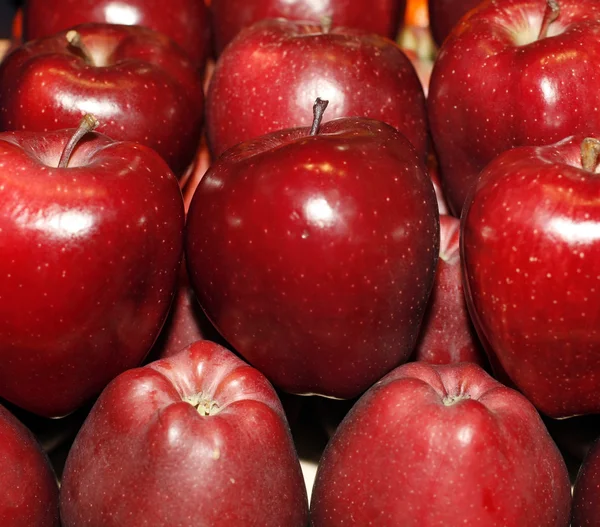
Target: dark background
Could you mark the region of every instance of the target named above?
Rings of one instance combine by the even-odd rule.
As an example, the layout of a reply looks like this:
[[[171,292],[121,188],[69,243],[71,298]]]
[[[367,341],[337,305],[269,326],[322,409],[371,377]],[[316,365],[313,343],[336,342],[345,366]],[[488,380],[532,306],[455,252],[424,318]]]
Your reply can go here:
[[[21,2],[21,0],[0,0],[0,38],[5,39],[11,37],[11,28],[14,15],[18,6]]]

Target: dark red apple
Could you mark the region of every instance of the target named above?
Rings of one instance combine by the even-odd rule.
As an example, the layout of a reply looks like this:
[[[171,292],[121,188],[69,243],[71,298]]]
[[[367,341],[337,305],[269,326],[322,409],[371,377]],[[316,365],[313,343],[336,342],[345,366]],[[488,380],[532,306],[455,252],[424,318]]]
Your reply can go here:
[[[193,161],[201,137],[203,108],[202,78],[183,52],[173,42],[163,35],[145,28],[102,24],[85,24],[50,37],[29,42],[13,51],[0,65],[0,130],[48,131],[69,127],[86,113],[93,113],[100,122],[98,130],[117,140],[134,141],[151,147],[161,155],[179,178]]]
[[[556,11],[551,10],[545,0],[505,0],[501,2],[483,2],[458,25],[442,46],[432,73],[428,101],[431,132],[440,162],[442,181],[447,199],[454,214],[459,215],[470,188],[483,168],[499,154],[515,146],[552,144],[570,135],[593,132],[600,129],[600,92],[595,88],[600,82],[600,3],[596,0],[558,0],[549,3],[558,7]]]
[[[473,362],[485,367],[487,363],[484,353],[470,319],[464,295],[459,243],[460,221],[452,216],[440,215],[440,255],[437,265],[434,288],[431,295],[414,356],[415,360],[424,361],[435,364],[447,364],[461,362]]]
[[[208,91],[206,124],[208,143],[213,154],[218,155],[238,143],[279,129],[311,125],[309,109],[317,97],[329,100],[327,119],[342,117],[366,117],[383,121],[393,126],[406,136],[424,160],[427,146],[427,132],[425,102],[422,86],[412,64],[395,43],[377,35],[346,28],[331,28],[280,19],[260,22],[243,31],[218,59]]]
[[[165,319],[173,296],[182,252],[184,214],[181,194],[175,177],[161,158],[151,149],[134,143],[116,142],[101,134],[89,134],[77,144],[77,140],[91,128],[90,116],[85,116],[88,127],[44,133],[14,132],[0,134],[0,188],[2,199],[0,213],[0,271],[0,396],[25,409],[44,416],[60,416],[70,413],[99,392],[117,374],[140,363],[154,342]],[[76,149],[69,155],[67,142]]]
[[[291,0],[255,0],[251,2],[244,0],[212,0],[210,7],[213,24],[213,35],[217,54],[220,54],[227,44],[243,29],[261,20],[271,18],[284,18],[292,20],[308,21],[319,25],[325,18],[330,19],[334,26],[353,27],[384,36],[394,40],[403,19],[407,0],[327,0],[323,1]]]
[[[58,486],[48,459],[30,431],[0,404],[0,489],[0,525],[8,527],[59,527]]]
[[[464,15],[472,9],[479,5],[484,0],[428,0],[428,10],[430,29],[433,39],[438,46],[441,46],[446,38]]]
[[[519,393],[500,384],[476,365],[467,363],[439,366],[422,363],[409,363],[394,370],[363,395],[343,420],[321,457],[311,500],[311,518],[313,527],[356,525],[427,527],[467,525],[471,527],[569,527],[570,483],[565,464],[558,449],[551,439],[534,407]]]
[[[596,527],[600,526],[600,439],[597,439],[585,457],[579,471],[574,487],[571,527]]]
[[[597,385],[600,372],[600,280],[600,181],[598,166],[599,141],[575,135],[554,145],[516,148],[499,156],[483,171],[464,209],[462,231],[462,253],[469,308],[478,331],[482,334],[493,365],[529,398],[539,410],[551,417],[564,417],[579,414],[600,413],[600,392]]]
[[[439,251],[439,221],[434,189],[415,150],[403,136],[386,123],[362,118],[344,118],[326,122],[319,130],[316,118],[312,132],[307,128],[286,129],[237,145],[219,158],[200,181],[190,207],[186,230],[186,256],[191,283],[204,310],[227,341],[279,388],[295,393],[314,393],[343,398],[355,397],[395,366],[407,360],[413,350],[432,285]]]
[[[280,527],[306,527],[308,522],[307,497],[298,459],[282,407],[273,388],[262,374],[225,349],[209,341],[199,341],[176,355],[141,368],[130,370],[117,377],[102,393],[77,437],[67,459],[61,487],[61,516],[64,527],[91,525],[106,527],[149,525],[156,527],[223,527],[249,525]]]
[[[172,39],[185,51],[196,66],[202,69],[210,50],[210,33],[209,12],[203,0],[169,0],[168,5],[162,0],[28,0],[24,4],[23,19],[25,38],[29,40],[50,36],[80,24],[92,22],[125,25],[137,25],[147,27],[164,34]]]

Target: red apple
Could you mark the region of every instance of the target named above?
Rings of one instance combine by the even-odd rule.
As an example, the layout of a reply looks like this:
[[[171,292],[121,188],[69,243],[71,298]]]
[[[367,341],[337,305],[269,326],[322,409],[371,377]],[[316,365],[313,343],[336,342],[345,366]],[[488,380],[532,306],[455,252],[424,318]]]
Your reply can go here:
[[[477,328],[483,336],[494,366],[505,375],[547,416],[558,417],[600,412],[600,393],[597,380],[600,373],[600,277],[598,269],[600,258],[600,181],[597,164],[600,141],[574,136],[554,145],[516,148],[499,156],[483,171],[464,210],[462,232],[463,261],[469,307]]]
[[[436,366],[424,363],[410,363],[396,369],[376,384],[355,404],[338,428],[321,458],[311,499],[311,518],[313,527],[356,525],[423,527],[467,525],[471,527],[565,527],[569,526],[570,484],[565,463],[534,408],[521,394],[502,385],[472,363]]]
[[[155,527],[178,527],[258,525],[266,527],[304,527],[308,524],[307,498],[299,463],[282,407],[274,390],[263,375],[220,346],[201,340],[174,356],[122,374],[107,387],[98,400],[77,437],[67,459],[61,487],[61,516],[64,527],[91,525],[106,527],[151,525]]]
[[[207,95],[207,139],[211,150],[216,156],[240,142],[283,128],[311,125],[309,108],[317,97],[329,100],[328,119],[339,117],[366,117],[383,121],[395,127],[406,136],[424,160],[427,142],[425,100],[418,76],[409,60],[394,43],[382,37],[362,31],[335,27],[331,29],[310,24],[279,19],[260,22],[242,32],[220,57],[216,65]]]
[[[483,0],[428,0],[428,11],[431,34],[436,44],[440,47],[451,31],[465,14],[480,4]]]
[[[170,0],[167,4],[162,0],[26,0],[24,7],[24,27],[25,39],[30,40],[50,36],[80,24],[91,22],[125,25],[137,25],[147,27],[164,34],[172,39],[185,51],[196,66],[202,69],[210,50],[210,35],[209,12],[203,0]]]
[[[317,133],[319,116],[310,133],[308,128],[287,129],[237,145],[219,158],[199,183],[189,211],[186,232],[186,256],[191,283],[204,310],[228,343],[280,388],[293,393],[315,393],[342,398],[351,398],[361,393],[384,374],[410,357],[432,286],[439,249],[439,222],[434,190],[416,151],[402,135],[385,123],[362,118],[344,118],[326,122]]]
[[[284,18],[292,20],[308,21],[318,25],[326,18],[330,19],[335,26],[353,27],[381,35],[393,40],[403,19],[407,0],[328,0],[324,1],[290,0],[254,0],[250,5],[247,0],[212,0],[210,8],[212,16],[216,53],[220,54],[228,43],[243,29],[261,20],[271,18]]]
[[[0,525],[8,527],[60,527],[58,504],[58,486],[50,464],[31,432],[0,404],[0,487],[2,491],[0,495]]]
[[[0,134],[0,188],[2,199],[0,214],[0,270],[0,396],[25,409],[44,416],[58,416],[70,413],[96,394],[119,373],[140,363],[152,345],[166,317],[175,287],[182,249],[184,216],[182,198],[176,179],[161,158],[149,148],[132,143],[116,142],[101,134],[90,134],[77,144],[77,140],[90,129],[90,117],[86,115],[87,128],[43,133],[15,132]],[[67,151],[75,145],[72,155]]]
[[[571,527],[595,527],[600,526],[600,439],[597,439],[584,459],[577,476],[574,488]]]
[[[85,24],[47,38],[32,41],[16,49],[0,65],[0,130],[48,131],[68,127],[86,113],[93,113],[100,122],[98,130],[116,140],[133,141],[150,146],[162,156],[177,176],[181,176],[192,162],[201,138],[203,105],[202,80],[196,69],[181,50],[165,36],[145,28],[102,24]]]
[[[574,134],[591,132],[600,129],[600,92],[595,88],[600,82],[600,3],[596,0],[560,0],[549,3],[559,6],[558,12],[549,8],[545,0],[505,0],[501,2],[483,2],[458,25],[442,47],[432,73],[428,102],[431,131],[440,163],[442,180],[446,197],[454,214],[459,215],[470,188],[475,182],[480,171],[500,153],[516,146],[550,144]]]
[[[434,288],[430,297],[427,311],[421,328],[421,332],[414,356],[415,360],[425,361],[435,364],[446,364],[466,361],[476,363],[482,366],[487,364],[484,352],[477,338],[475,330],[471,322],[464,295],[459,243],[460,221],[452,216],[440,215],[440,255],[437,265]]]

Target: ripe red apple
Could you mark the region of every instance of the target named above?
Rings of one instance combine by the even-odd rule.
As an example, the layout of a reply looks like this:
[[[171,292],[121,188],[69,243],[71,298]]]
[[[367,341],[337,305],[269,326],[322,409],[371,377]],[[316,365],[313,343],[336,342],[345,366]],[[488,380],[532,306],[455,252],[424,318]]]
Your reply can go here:
[[[313,527],[352,525],[427,527],[446,525],[468,525],[472,527],[565,527],[569,526],[570,484],[566,467],[558,449],[551,439],[534,407],[519,393],[500,384],[476,365],[467,363],[439,366],[422,363],[409,363],[394,370],[371,388],[352,408],[325,449],[319,465],[311,501],[311,518]]]
[[[464,210],[462,232],[462,252],[469,308],[477,328],[483,336],[494,366],[511,380],[542,412],[551,417],[564,417],[579,414],[600,413],[600,394],[597,380],[600,373],[600,286],[600,179],[598,175],[598,156],[600,141],[575,135],[554,145],[516,148],[499,156],[483,171]]]
[[[0,489],[0,525],[8,527],[59,527],[58,486],[48,459],[30,431],[0,404]]]
[[[470,318],[464,296],[462,270],[459,245],[460,221],[452,216],[440,215],[440,256],[438,260],[434,286],[422,326],[414,357],[415,359],[436,364],[446,364],[466,361],[485,366],[487,363],[483,349],[480,344]]]
[[[308,522],[307,497],[298,459],[282,407],[273,388],[262,374],[225,349],[209,341],[199,341],[176,355],[141,368],[130,370],[117,377],[102,393],[77,437],[67,459],[61,487],[61,516],[64,527],[144,525],[163,527],[258,525],[266,527],[305,527]]]
[[[435,193],[423,165],[411,144],[389,124],[362,118],[342,118],[324,123],[318,132],[319,115],[310,132],[308,128],[286,129],[237,145],[219,158],[200,181],[189,209],[186,231],[186,257],[192,286],[207,315],[230,344],[281,389],[295,393],[314,393],[350,399],[361,393],[384,374],[410,357],[432,286],[439,249],[439,223]]]
[[[0,65],[0,130],[48,131],[69,127],[86,113],[93,113],[100,122],[98,130],[116,140],[133,141],[150,146],[162,156],[179,178],[193,161],[201,137],[203,106],[202,78],[183,52],[167,37],[146,28],[100,24],[85,24],[50,37],[29,42],[13,51]]]
[[[125,25],[135,25],[147,27],[164,34],[177,43],[188,55],[193,63],[199,68],[203,68],[210,51],[210,29],[208,8],[203,0],[170,0],[167,7],[163,0],[67,0],[27,0],[24,5],[23,20],[25,39],[30,40],[50,36],[80,24],[92,22]]]
[[[550,9],[545,0],[505,0],[501,2],[484,2],[458,25],[442,47],[432,73],[428,102],[431,132],[440,162],[442,180],[446,197],[454,214],[459,215],[470,188],[475,182],[480,171],[498,154],[515,146],[551,144],[573,134],[594,132],[600,128],[600,92],[595,88],[600,82],[600,3],[595,0],[557,0],[549,3],[559,7],[556,11]]]
[[[600,439],[597,439],[585,457],[578,473],[574,487],[571,527],[595,527],[600,526]]]
[[[425,100],[421,84],[413,66],[396,44],[380,36],[346,28],[331,28],[280,19],[262,21],[243,31],[218,59],[208,91],[206,124],[208,145],[216,156],[240,142],[280,129],[311,125],[310,112],[306,111],[318,97],[329,101],[327,120],[339,117],[366,117],[383,121],[393,126],[406,136],[424,160],[426,151],[427,135]]]
[[[182,249],[184,216],[182,198],[177,181],[162,159],[151,149],[134,143],[116,142],[101,134],[89,134],[80,140],[93,126],[93,118],[87,115],[79,129],[43,133],[29,132],[9,132],[0,134],[0,188],[2,199],[0,216],[0,272],[0,396],[25,409],[44,416],[60,416],[70,413],[96,394],[119,373],[140,363],[156,338],[167,314],[175,287]]]
[[[463,16],[472,9],[482,3],[482,0],[428,0],[428,10],[431,35],[438,46],[442,46],[444,41]]]
[[[394,40],[404,16],[407,0],[329,0],[325,1],[287,0],[254,0],[251,5],[245,0],[212,0],[210,8],[213,22],[213,35],[217,54],[220,54],[227,44],[243,29],[261,20],[271,18],[284,18],[292,20],[308,21],[318,25],[327,17],[335,26],[352,27],[381,35]]]

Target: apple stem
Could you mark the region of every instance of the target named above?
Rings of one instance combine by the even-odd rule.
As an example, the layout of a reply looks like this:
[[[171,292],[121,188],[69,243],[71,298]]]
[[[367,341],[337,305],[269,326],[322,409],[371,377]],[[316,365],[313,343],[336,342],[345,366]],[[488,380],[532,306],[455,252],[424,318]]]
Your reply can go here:
[[[593,138],[585,138],[581,144],[581,157],[583,169],[590,172],[595,172],[598,165],[600,154],[600,140]]]
[[[63,151],[58,164],[58,168],[67,168],[71,156],[74,149],[83,136],[92,131],[97,127],[98,123],[97,119],[91,114],[85,114],[79,126],[69,140]]]
[[[560,8],[558,0],[547,0],[547,3],[541,28],[538,36],[538,40],[540,40],[547,37],[548,30],[550,25],[557,19],[560,13]]]
[[[91,65],[95,65],[91,54],[81,38],[80,33],[75,30],[68,30],[65,36],[68,44],[77,50],[81,56],[83,58]]]
[[[313,106],[313,122],[310,131],[310,135],[313,136],[317,135],[323,116],[324,112],[328,105],[329,101],[317,98]]]
[[[322,33],[327,34],[329,33],[332,27],[333,20],[331,16],[322,16],[320,24]]]

